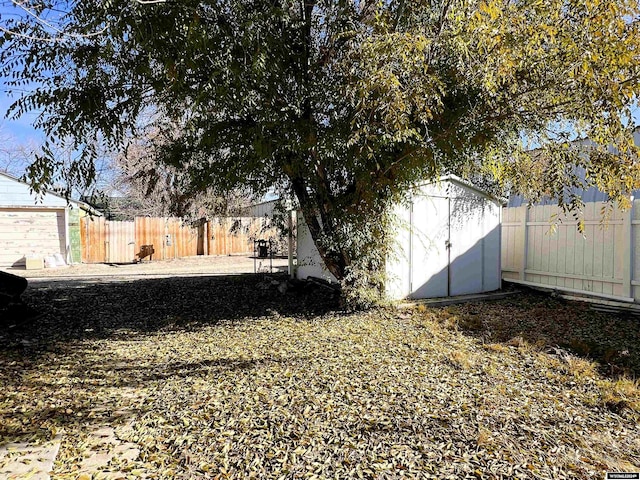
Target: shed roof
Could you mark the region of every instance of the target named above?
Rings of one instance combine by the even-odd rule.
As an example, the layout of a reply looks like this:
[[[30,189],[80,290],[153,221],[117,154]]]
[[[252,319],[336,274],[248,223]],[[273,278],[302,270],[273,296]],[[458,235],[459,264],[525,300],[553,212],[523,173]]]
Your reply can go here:
[[[19,192],[11,191],[0,191],[0,206],[9,207],[20,207],[18,206],[35,207],[39,205],[36,202],[34,194],[32,193],[28,184],[20,179],[6,172],[0,172],[0,181],[2,178],[15,182],[21,187]],[[72,199],[68,199],[50,190],[46,189],[42,192],[44,193],[43,206],[47,206],[45,202],[48,196],[54,202],[56,207],[62,208],[68,204],[72,204],[79,208],[89,212],[93,215],[102,216],[102,213],[84,202]],[[20,201],[25,198],[29,198],[31,202]]]
[[[484,197],[501,205],[506,205],[507,201],[503,198],[500,198],[465,180],[453,174],[450,174],[439,177],[439,179],[435,181],[430,181],[417,184],[416,187],[432,185],[436,185],[443,182],[449,182],[457,185],[463,188],[471,190],[475,193]]]

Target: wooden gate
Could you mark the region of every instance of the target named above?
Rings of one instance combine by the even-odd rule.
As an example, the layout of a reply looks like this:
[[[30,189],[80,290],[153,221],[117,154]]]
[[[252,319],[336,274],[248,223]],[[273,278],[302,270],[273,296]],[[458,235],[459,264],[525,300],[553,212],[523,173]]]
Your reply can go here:
[[[134,222],[128,221],[108,221],[106,224],[106,263],[130,263],[136,260],[136,256],[135,227]]]

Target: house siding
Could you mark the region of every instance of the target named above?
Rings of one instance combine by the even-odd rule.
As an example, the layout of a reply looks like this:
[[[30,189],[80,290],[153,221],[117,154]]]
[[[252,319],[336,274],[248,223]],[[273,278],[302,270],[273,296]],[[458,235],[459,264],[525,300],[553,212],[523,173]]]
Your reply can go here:
[[[19,209],[15,208],[8,210],[0,210],[0,267],[20,267],[25,265],[25,257],[30,256],[42,258],[58,253],[65,256],[66,247],[65,236],[65,209]]]
[[[0,267],[18,267],[24,265],[25,256],[45,257],[58,253],[68,262],[81,262],[81,244],[79,216],[81,204],[74,201],[68,203],[66,199],[51,192],[44,192],[40,195],[32,193],[29,186],[18,179],[0,172]]]

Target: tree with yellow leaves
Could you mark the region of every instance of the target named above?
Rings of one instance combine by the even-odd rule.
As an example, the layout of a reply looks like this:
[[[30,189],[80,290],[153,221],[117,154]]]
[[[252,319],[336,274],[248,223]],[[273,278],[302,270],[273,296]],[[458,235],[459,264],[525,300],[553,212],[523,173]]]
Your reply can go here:
[[[595,185],[607,192],[612,200],[624,202],[628,192],[639,187],[638,149],[631,140],[640,89],[640,11],[637,0],[395,0],[376,2],[361,0],[157,0],[61,1],[12,2],[17,15],[2,17],[1,66],[9,88],[28,85],[34,88],[18,97],[8,113],[16,117],[34,109],[42,112],[36,123],[54,140],[73,141],[79,160],[65,173],[83,179],[90,178],[95,154],[89,146],[97,139],[121,149],[145,127],[138,119],[152,114],[152,129],[170,132],[155,161],[186,169],[193,186],[222,192],[244,187],[259,192],[276,187],[295,196],[320,254],[335,277],[348,283],[367,272],[380,271],[386,253],[380,250],[389,207],[415,182],[434,179],[444,173],[473,174],[481,171],[531,198],[546,194],[571,205],[571,187]],[[34,184],[48,184],[57,170],[45,151],[30,169]],[[578,151],[570,140],[588,136],[592,146]],[[177,133],[171,130],[176,123],[185,126]]]

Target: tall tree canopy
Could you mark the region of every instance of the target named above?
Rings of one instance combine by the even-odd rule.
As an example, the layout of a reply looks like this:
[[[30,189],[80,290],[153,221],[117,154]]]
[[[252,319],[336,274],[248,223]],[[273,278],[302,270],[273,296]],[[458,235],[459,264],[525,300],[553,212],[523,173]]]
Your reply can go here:
[[[340,280],[348,278],[351,270],[377,266],[366,254],[373,238],[382,234],[380,220],[386,208],[414,182],[438,177],[442,173],[468,173],[486,167],[500,180],[533,197],[547,193],[567,204],[571,185],[595,184],[622,202],[629,190],[640,187],[636,148],[631,140],[632,118],[640,90],[640,13],[637,0],[196,0],[13,0],[3,7],[0,62],[9,87],[33,89],[18,97],[8,113],[17,117],[31,110],[41,111],[37,124],[53,139],[69,140],[81,154],[67,174],[79,179],[90,178],[96,154],[90,146],[99,140],[119,149],[146,127],[139,118],[153,117],[152,128],[167,131],[156,161],[188,169],[193,187],[213,186],[221,192],[243,186],[259,192],[276,185],[293,192],[327,267]],[[56,161],[44,154],[29,172],[37,182],[51,182]],[[571,147],[570,138],[587,135],[594,143],[585,153]],[[11,5],[16,15],[4,14]],[[587,175],[576,175],[578,165]]]

